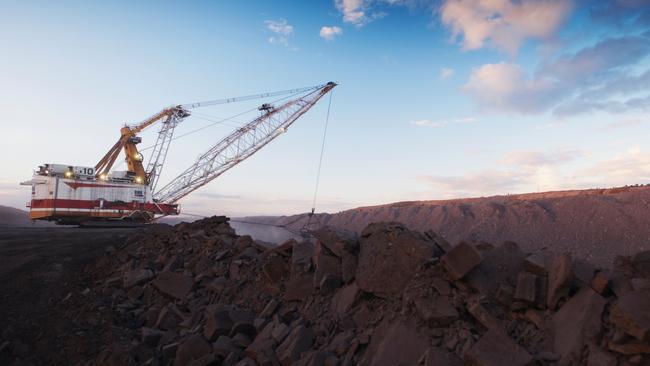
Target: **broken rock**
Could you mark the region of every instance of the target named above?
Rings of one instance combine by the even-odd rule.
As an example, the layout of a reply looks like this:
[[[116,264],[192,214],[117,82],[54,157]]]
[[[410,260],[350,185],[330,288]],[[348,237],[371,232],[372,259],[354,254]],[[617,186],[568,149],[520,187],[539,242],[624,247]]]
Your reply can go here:
[[[557,303],[562,296],[565,296],[568,291],[568,286],[571,275],[572,263],[571,256],[567,253],[563,254],[558,254],[553,256],[550,260],[549,267],[547,301],[547,306],[552,309],[555,309]]]
[[[342,279],[344,283],[349,283],[354,279],[357,267],[358,261],[358,257],[357,253],[352,253],[344,250],[341,260],[341,273]]]
[[[359,292],[359,288],[354,282],[349,285],[339,290],[332,299],[331,305],[331,309],[341,318],[347,315],[349,311],[355,303],[357,299]]]
[[[287,270],[285,262],[280,256],[272,256],[263,264],[262,269],[263,273],[270,282],[275,283],[279,282],[284,276]]]
[[[447,271],[451,279],[457,280],[463,277],[481,262],[481,254],[472,246],[465,242],[461,242],[440,258],[443,265]]]
[[[435,347],[429,347],[419,360],[419,364],[426,366],[461,366],[463,363],[459,358],[452,354],[441,348]]]
[[[157,288],[160,292],[177,299],[184,299],[194,286],[194,280],[190,277],[179,273],[169,272],[161,272],[153,282],[153,286]]]
[[[354,232],[343,230],[335,229],[331,227],[323,227],[315,232],[314,235],[319,241],[323,245],[329,249],[333,254],[340,258],[344,256],[344,251],[355,252],[358,248],[357,238]]]
[[[336,276],[340,278],[340,272],[341,266],[340,259],[334,256],[329,255],[325,253],[321,250],[318,250],[314,258],[315,269],[313,281],[315,287],[319,286],[323,278],[327,275],[331,275]]]
[[[564,304],[560,310],[553,317],[554,337],[554,344],[555,352],[561,356],[560,364],[580,363],[583,349],[586,345],[595,340],[596,336],[600,333],[602,327],[601,318],[606,302],[604,298],[590,288],[586,287]]]
[[[610,309],[610,313],[609,320],[618,327],[623,329],[627,333],[642,341],[650,341],[650,290],[640,290],[629,292],[620,297],[616,303]]]
[[[515,366],[519,365],[522,366],[527,365],[532,361],[532,357],[522,348],[518,345],[506,334],[502,331],[491,329],[481,337],[481,338],[468,352],[466,356],[466,361],[473,365],[488,366],[500,366],[504,365]]]
[[[457,320],[459,316],[458,312],[448,297],[439,296],[433,297],[428,296],[426,297],[419,297],[414,300],[415,307],[423,320],[432,325],[443,326],[447,325]]]
[[[306,299],[310,295],[314,292],[313,283],[313,277],[309,274],[305,273],[305,274],[292,275],[292,278],[287,282],[286,287],[286,291],[284,295],[285,301],[298,301]]]
[[[518,274],[517,280],[517,285],[515,290],[514,299],[531,303],[535,302],[536,294],[536,288],[537,276],[527,272],[523,271]]]
[[[148,269],[138,269],[131,271],[125,272],[123,276],[123,287],[128,288],[138,285],[140,285],[152,279],[154,275],[152,271]]]
[[[524,264],[524,268],[529,272],[536,275],[541,276],[546,276],[548,273],[547,268],[547,264],[550,260],[553,254],[549,251],[543,250],[535,253],[531,254],[525,259]]]
[[[415,329],[413,325],[402,320],[397,320],[391,324],[387,323],[382,324],[381,328],[373,336],[365,357],[361,364],[364,365],[383,366],[404,365],[415,365],[427,349],[428,345],[426,338],[420,335]]]
[[[295,328],[286,338],[282,344],[277,348],[276,353],[278,358],[283,365],[287,366],[292,364],[299,360],[302,353],[308,351],[311,347],[313,343],[313,333],[311,329],[301,325]]]
[[[293,245],[291,263],[291,274],[292,278],[308,272],[311,268],[311,263],[314,252],[314,246],[312,242],[306,241],[296,242]]]
[[[387,297],[393,294],[401,293],[408,282],[420,266],[438,254],[432,242],[421,233],[411,231],[401,224],[392,222],[369,224],[362,232],[358,264],[355,278],[358,285],[364,291],[372,293],[380,297]]]
[[[332,274],[326,274],[322,279],[319,286],[320,292],[324,296],[328,295],[332,293],[341,286],[341,279],[339,276]]]
[[[499,320],[489,313],[488,310],[483,307],[477,299],[473,299],[468,302],[467,311],[481,324],[488,329],[500,329],[501,327]]]
[[[177,350],[174,365],[178,365],[183,366],[189,364],[192,360],[196,360],[209,353],[213,350],[211,346],[200,334],[195,334],[190,336],[184,341],[180,345]]]
[[[518,275],[523,269],[523,264],[525,255],[516,243],[507,241],[497,247],[480,252],[481,257],[481,261],[477,266],[464,276],[464,280],[469,285],[485,295],[493,295],[498,289],[499,285],[504,284],[516,285]]]
[[[233,325],[233,322],[229,314],[229,309],[225,307],[216,305],[211,305],[206,308],[205,314],[206,318],[203,333],[208,340],[213,340],[220,336],[229,334]]]

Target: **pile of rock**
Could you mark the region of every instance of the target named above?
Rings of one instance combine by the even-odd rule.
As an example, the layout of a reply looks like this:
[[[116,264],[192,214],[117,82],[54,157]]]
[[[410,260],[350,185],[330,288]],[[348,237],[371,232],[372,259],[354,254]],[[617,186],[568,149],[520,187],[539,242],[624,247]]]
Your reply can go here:
[[[434,365],[554,365],[587,364],[591,365],[646,364],[650,361],[650,251],[629,258],[618,258],[611,270],[598,270],[567,254],[549,252],[523,253],[515,243],[508,242],[496,247],[484,242],[463,242],[453,246],[434,233],[416,233],[397,223],[372,223],[359,236],[322,228],[313,238],[272,246],[234,233],[225,217],[214,217],[189,224],[184,223],[171,228],[159,227],[132,238],[122,247],[107,254],[89,270],[98,278],[97,286],[91,289],[95,313],[102,314],[104,337],[112,343],[93,359],[97,364],[202,365]]]

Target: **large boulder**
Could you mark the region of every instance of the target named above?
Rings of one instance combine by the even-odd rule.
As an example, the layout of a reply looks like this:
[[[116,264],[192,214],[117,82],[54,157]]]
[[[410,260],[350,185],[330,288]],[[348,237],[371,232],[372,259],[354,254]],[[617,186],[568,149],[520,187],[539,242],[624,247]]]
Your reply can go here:
[[[123,274],[123,287],[127,289],[137,285],[140,285],[147,282],[152,279],[154,275],[153,271],[146,269],[135,269],[137,270],[128,271]]]
[[[205,324],[203,330],[204,336],[209,340],[213,340],[220,336],[228,335],[233,325],[233,321],[230,316],[229,312],[230,310],[227,306],[219,305],[209,305],[205,311]]]
[[[314,254],[314,244],[308,241],[304,241],[300,242],[295,242],[293,245],[291,261],[291,277],[293,278],[301,276],[301,275],[310,271],[312,266],[312,258]]]
[[[193,278],[180,273],[168,272],[161,272],[153,282],[153,286],[157,288],[161,292],[176,299],[184,299],[194,286],[194,282]]]
[[[212,352],[212,346],[199,334],[195,334],[190,336],[184,341],[181,343],[176,352],[176,356],[174,364],[179,366],[188,365],[193,360],[198,360],[203,356]]]
[[[457,280],[463,277],[482,262],[482,258],[480,252],[472,245],[466,242],[461,242],[455,246],[442,257],[441,261],[448,273],[449,277],[453,280]]]
[[[554,338],[554,345],[555,351],[560,357],[560,365],[576,364],[580,363],[584,347],[591,342],[596,340],[597,335],[601,332],[602,326],[601,318],[605,305],[607,301],[600,295],[590,288],[586,287],[566,302],[558,312],[553,316]]]
[[[387,297],[391,295],[401,293],[406,285],[420,266],[441,253],[429,238],[420,233],[409,230],[402,224],[393,222],[372,223],[362,231],[360,243],[360,249],[357,269],[355,277],[359,288],[380,297]]]
[[[342,259],[344,252],[356,252],[358,248],[357,238],[355,233],[349,231],[337,229],[330,227],[322,227],[313,234],[318,240],[320,244],[328,248],[332,253]]]
[[[359,287],[354,282],[349,285],[339,290],[333,297],[331,301],[331,310],[340,318],[342,318],[349,314],[349,312],[357,301],[359,294]]]
[[[277,356],[281,363],[285,366],[291,365],[300,359],[302,354],[307,351],[312,347],[314,337],[312,329],[304,326],[300,325],[291,331],[291,332],[279,346],[276,351]]]
[[[569,253],[555,254],[550,260],[548,270],[548,281],[547,306],[551,309],[555,309],[557,304],[561,298],[567,296],[572,276],[572,259]]]
[[[484,366],[500,366],[504,365],[519,366],[527,365],[533,360],[529,353],[516,343],[503,331],[494,329],[490,329],[466,354],[466,364]]]
[[[402,320],[397,320],[393,322],[385,322],[381,324],[373,335],[371,342],[365,354],[364,359],[359,363],[362,365],[385,366],[400,365],[416,365],[429,346],[427,338],[418,333],[414,325],[410,322]]]
[[[518,275],[524,267],[524,262],[526,255],[521,250],[517,244],[513,242],[504,242],[499,246],[482,254],[480,259],[477,251],[470,246],[468,247],[455,246],[451,253],[462,252],[457,254],[459,258],[458,262],[463,262],[458,264],[452,263],[451,258],[445,257],[449,267],[453,266],[454,277],[462,276],[472,264],[481,261],[478,265],[466,274],[464,278],[469,284],[483,294],[493,296],[501,285],[509,285],[514,287],[517,283]]]
[[[650,341],[650,290],[642,290],[632,291],[623,295],[610,309],[610,314],[609,318],[610,322],[641,341]]]
[[[341,278],[341,259],[328,253],[330,251],[320,244],[316,246],[316,251],[313,258],[314,268],[315,266],[313,281],[315,287],[319,287],[320,284],[323,278],[328,275],[332,275]]]

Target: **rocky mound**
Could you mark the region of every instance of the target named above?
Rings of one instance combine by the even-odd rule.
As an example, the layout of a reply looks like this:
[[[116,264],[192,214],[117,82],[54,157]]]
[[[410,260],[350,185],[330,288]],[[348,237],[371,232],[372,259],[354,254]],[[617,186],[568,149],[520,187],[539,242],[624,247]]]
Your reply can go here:
[[[64,337],[97,338],[96,347],[79,349],[83,361],[101,365],[149,364],[154,365],[492,365],[647,364],[650,360],[650,252],[618,258],[612,271],[601,271],[567,254],[542,251],[527,253],[510,241],[497,246],[483,242],[461,242],[454,246],[432,232],[419,233],[393,222],[370,224],[359,235],[323,228],[311,238],[271,247],[245,236],[237,236],[224,217],[216,217],[168,228],[158,227],[129,239],[123,246],[111,250],[85,271],[97,280],[81,294],[71,294],[59,305],[67,308],[68,316],[86,327],[82,335],[60,335]],[[11,354],[13,345],[7,341],[0,346],[0,352]]]
[[[371,222],[396,221],[404,223],[409,229],[422,231],[433,230],[452,242],[464,240],[484,240],[490,242],[499,242],[505,240],[517,242],[525,251],[532,251],[547,247],[560,252],[568,252],[602,267],[609,267],[617,255],[632,255],[640,251],[650,250],[650,193],[650,186],[551,192],[450,200],[401,202],[378,206],[362,207],[333,214],[320,214],[317,221],[322,225],[349,230],[359,233]],[[307,214],[281,217],[252,217],[245,220],[285,226],[298,231],[307,223]]]

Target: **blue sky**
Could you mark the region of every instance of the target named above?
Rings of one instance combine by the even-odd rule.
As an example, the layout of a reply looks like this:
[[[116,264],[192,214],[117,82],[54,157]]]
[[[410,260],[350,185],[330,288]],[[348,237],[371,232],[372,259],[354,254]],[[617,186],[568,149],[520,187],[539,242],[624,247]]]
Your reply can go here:
[[[650,153],[646,144],[650,129],[650,2],[638,0],[587,1],[481,0],[330,0],[326,1],[50,2],[3,2],[0,17],[0,105],[3,109],[0,184],[0,204],[22,207],[29,198],[29,188],[19,186],[39,163],[58,163],[93,166],[116,140],[121,125],[135,123],[169,105],[313,85],[333,80],[340,84],[334,91],[317,210],[331,212],[359,206],[406,200],[435,199],[646,183],[650,180]],[[181,202],[186,213],[239,215],[296,213],[310,210],[327,103],[321,102],[280,138],[243,163]],[[162,183],[174,177],[201,153],[254,114],[174,141]],[[200,111],[223,118],[254,106],[258,101]],[[178,135],[205,125],[210,122],[191,116],[179,128]],[[156,129],[143,133],[143,147],[152,144]]]

